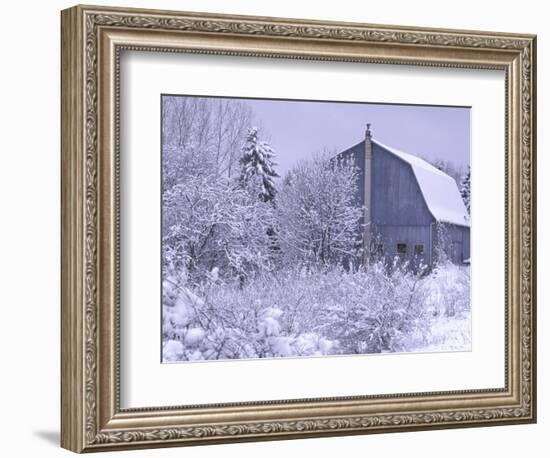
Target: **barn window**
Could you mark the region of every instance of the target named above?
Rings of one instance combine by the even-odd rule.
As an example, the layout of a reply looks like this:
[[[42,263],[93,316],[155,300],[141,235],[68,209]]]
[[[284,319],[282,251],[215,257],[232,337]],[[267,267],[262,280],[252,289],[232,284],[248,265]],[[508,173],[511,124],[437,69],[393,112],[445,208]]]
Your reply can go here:
[[[397,253],[400,254],[407,254],[407,244],[405,243],[398,243],[397,246]]]
[[[415,244],[414,249],[414,255],[416,256],[420,256],[424,255],[424,244]]]

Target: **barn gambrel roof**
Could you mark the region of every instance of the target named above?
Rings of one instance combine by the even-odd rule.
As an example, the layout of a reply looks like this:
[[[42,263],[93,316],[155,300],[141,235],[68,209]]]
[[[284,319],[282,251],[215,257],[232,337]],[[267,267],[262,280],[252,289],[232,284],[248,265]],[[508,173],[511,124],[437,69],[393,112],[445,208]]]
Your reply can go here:
[[[396,157],[409,164],[412,169],[427,206],[434,219],[439,222],[469,227],[470,225],[470,219],[468,213],[461,197],[455,180],[426,161],[414,155],[408,154],[385,145],[373,138],[372,142]]]

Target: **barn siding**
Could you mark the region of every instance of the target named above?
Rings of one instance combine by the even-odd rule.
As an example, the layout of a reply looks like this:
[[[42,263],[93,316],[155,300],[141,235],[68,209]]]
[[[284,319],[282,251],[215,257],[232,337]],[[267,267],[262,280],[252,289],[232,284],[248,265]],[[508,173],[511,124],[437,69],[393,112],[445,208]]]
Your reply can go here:
[[[375,225],[373,228],[373,240],[375,248],[379,245],[383,246],[383,254],[386,259],[392,260],[396,257],[404,261],[410,261],[421,262],[426,265],[431,265],[432,254],[431,231],[430,225],[425,226],[391,225]],[[425,253],[421,256],[414,256],[414,245],[423,244]],[[407,243],[407,255],[397,253],[397,243]]]
[[[429,226],[434,220],[426,205],[419,186],[411,166],[374,143],[373,166],[372,217],[373,224],[380,225]]]
[[[464,244],[463,255],[463,259],[466,260],[470,260],[470,227],[460,227],[460,229],[462,233],[462,237]]]

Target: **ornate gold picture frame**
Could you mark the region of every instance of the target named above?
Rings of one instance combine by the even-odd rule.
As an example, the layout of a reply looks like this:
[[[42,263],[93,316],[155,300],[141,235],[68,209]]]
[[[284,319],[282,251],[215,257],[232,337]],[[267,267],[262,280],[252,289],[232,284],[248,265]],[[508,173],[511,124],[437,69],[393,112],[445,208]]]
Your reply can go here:
[[[79,452],[261,440],[526,423],[536,422],[536,36],[528,35],[284,19],[86,6],[78,6],[62,11],[62,133],[62,305],[62,387],[61,446]],[[162,53],[184,53],[437,67],[504,71],[505,77],[505,189],[501,190],[506,209],[505,234],[505,298],[504,387],[474,390],[355,396],[348,395],[235,403],[124,409],[120,402],[120,290],[119,214],[120,146],[120,56],[125,50]]]

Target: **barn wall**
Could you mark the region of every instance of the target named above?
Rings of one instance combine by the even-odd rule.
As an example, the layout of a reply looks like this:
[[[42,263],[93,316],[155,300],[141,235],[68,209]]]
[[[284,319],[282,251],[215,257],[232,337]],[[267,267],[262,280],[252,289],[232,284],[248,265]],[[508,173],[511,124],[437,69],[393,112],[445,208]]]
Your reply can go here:
[[[428,226],[433,222],[433,218],[427,207],[411,166],[376,144],[373,144],[373,183],[372,198],[373,202],[372,215],[373,224],[384,225]]]
[[[375,225],[373,228],[373,240],[375,249],[380,244],[383,248],[383,256],[390,261],[397,257],[401,260],[417,263],[421,262],[426,265],[431,265],[432,254],[431,229],[430,225],[424,226],[402,225],[398,226],[392,225]],[[398,254],[397,249],[397,243],[407,243],[407,254]],[[419,244],[424,245],[424,254],[420,256],[414,255],[414,246]],[[381,253],[375,253],[376,256]]]
[[[437,229],[434,225],[434,245],[439,244],[442,246],[445,253],[449,259],[456,263],[461,263],[470,258],[470,228],[466,227],[447,224],[441,224]]]
[[[433,219],[426,205],[413,172],[411,166],[373,142],[372,210],[371,212],[373,224],[390,225],[428,225],[432,223]],[[358,184],[357,203],[363,206],[364,186],[364,142],[360,142],[339,154],[338,158],[353,160],[354,164],[358,169]]]
[[[358,187],[358,192],[356,196],[356,203],[361,206],[363,205],[364,187],[364,170],[365,166],[364,159],[364,142],[361,142],[338,154],[338,158],[345,160],[352,160],[354,164],[358,169],[357,183]]]
[[[469,260],[471,255],[470,252],[470,228],[465,227],[461,227],[462,235],[464,243],[464,252],[463,257],[464,255],[464,260]]]

